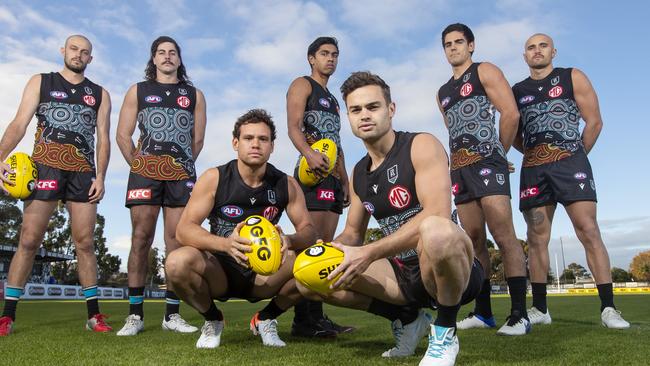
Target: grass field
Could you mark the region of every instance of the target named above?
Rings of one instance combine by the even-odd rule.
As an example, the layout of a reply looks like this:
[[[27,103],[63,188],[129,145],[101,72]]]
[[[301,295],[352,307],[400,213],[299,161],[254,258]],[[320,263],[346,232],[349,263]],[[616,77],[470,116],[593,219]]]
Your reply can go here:
[[[393,345],[389,324],[382,319],[362,312],[326,306],[326,313],[338,322],[358,326],[357,331],[334,340],[305,340],[289,336],[292,312],[280,316],[280,335],[289,345],[281,350],[263,347],[258,337],[253,337],[248,328],[249,317],[265,304],[251,304],[244,302],[231,302],[219,305],[227,318],[220,348],[212,350],[196,350],[194,346],[198,334],[174,334],[162,331],[160,326],[164,305],[163,301],[146,301],[145,306],[145,331],[134,337],[118,337],[113,334],[92,334],[84,330],[85,304],[81,302],[23,301],[19,304],[15,331],[11,336],[0,338],[0,365],[60,365],[75,364],[84,365],[143,364],[166,365],[280,365],[417,365],[426,348],[426,340],[422,340],[416,355],[408,358],[387,360],[380,357],[381,353]],[[650,295],[622,295],[616,297],[617,306],[632,325],[631,329],[623,331],[608,330],[601,326],[598,310],[599,301],[597,296],[556,296],[548,298],[553,320],[552,326],[536,326],[529,336],[511,338],[495,336],[495,330],[473,330],[459,332],[461,350],[457,365],[650,365]],[[105,301],[100,304],[103,312],[113,315],[109,321],[117,331],[121,327],[129,309],[126,301]],[[492,299],[498,324],[502,324],[510,302],[504,296]],[[182,313],[187,320],[200,327],[203,319],[186,305],[182,305]],[[466,307],[461,310],[463,317],[470,309]]]

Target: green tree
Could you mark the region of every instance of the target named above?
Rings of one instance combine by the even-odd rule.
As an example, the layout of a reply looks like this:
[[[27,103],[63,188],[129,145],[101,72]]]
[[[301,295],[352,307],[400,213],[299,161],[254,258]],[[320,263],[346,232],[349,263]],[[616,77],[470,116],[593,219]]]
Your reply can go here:
[[[631,276],[628,272],[621,268],[615,267],[611,268],[611,273],[613,282],[627,282],[631,281]]]
[[[571,269],[565,269],[563,272],[562,276],[560,277],[560,281],[563,283],[571,283],[575,282],[576,277],[574,273]]]
[[[364,239],[364,244],[370,243],[378,240],[384,237],[382,230],[379,228],[368,228],[366,231]]]
[[[630,265],[630,272],[633,278],[637,281],[650,281],[650,250],[641,252],[634,257]]]
[[[19,241],[20,231],[22,220],[22,213],[18,205],[18,200],[13,198],[10,196],[0,193],[0,244],[17,246]]]
[[[583,278],[590,277],[590,275],[588,271],[581,265],[574,262],[572,262],[567,266],[568,270],[572,271],[575,279],[579,279]]]
[[[161,274],[162,267],[163,263],[162,256],[159,252],[158,248],[152,247],[150,250],[148,258],[148,268],[146,280],[146,285],[159,285],[165,282]]]
[[[102,215],[97,214],[96,224],[94,232],[94,240],[95,252],[97,259],[98,284],[103,285],[107,284],[112,275],[118,273],[121,263],[121,259],[117,256],[109,254],[106,244],[106,239],[104,235],[105,219]]]

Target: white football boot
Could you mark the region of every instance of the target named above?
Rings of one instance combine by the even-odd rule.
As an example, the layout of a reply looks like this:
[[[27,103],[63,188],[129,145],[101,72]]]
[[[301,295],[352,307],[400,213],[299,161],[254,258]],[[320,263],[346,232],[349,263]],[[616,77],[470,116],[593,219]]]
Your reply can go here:
[[[280,339],[277,329],[277,325],[278,323],[276,319],[259,320],[259,313],[256,313],[251,320],[250,325],[250,329],[254,335],[260,335],[263,345],[267,346],[276,347],[282,347],[286,346],[286,343]]]
[[[608,328],[617,329],[626,329],[630,327],[630,323],[623,319],[621,315],[621,312],[612,307],[607,307],[601,312],[601,317],[602,325]]]
[[[130,314],[126,319],[123,327],[117,332],[117,336],[133,336],[137,334],[142,331],[143,331],[144,327],[144,323],[140,316],[134,314]]]
[[[485,318],[477,314],[469,313],[467,317],[462,320],[457,322],[457,329],[461,330],[477,328],[495,328],[496,324],[495,320],[493,316],[489,318]]]
[[[169,321],[167,321],[163,317],[162,325],[162,329],[182,333],[192,333],[198,331],[198,328],[187,323],[178,313],[174,313],[169,315]]]
[[[224,322],[216,320],[214,321],[207,321],[207,319],[201,329],[201,334],[196,344],[196,348],[203,348],[208,349],[217,348],[220,344],[221,333],[222,333],[224,326]]]
[[[431,333],[429,336],[429,343],[425,354],[418,366],[452,366],[455,364],[455,360],[459,352],[459,343],[458,338],[455,333],[455,329],[443,327],[431,324]]]
[[[531,329],[532,329],[530,321],[523,317],[513,317],[512,315],[508,317],[506,323],[497,331],[497,335],[515,336],[519,336],[524,335],[530,333]]]
[[[403,325],[399,319],[392,322],[391,327],[396,342],[396,346],[382,353],[382,357],[404,357],[413,355],[417,346],[421,340],[429,331],[432,320],[431,315],[423,310],[420,310],[416,319],[409,324]]]
[[[536,307],[532,306],[527,312],[529,320],[531,324],[550,324],[552,323],[552,319],[550,315],[550,310],[549,312],[548,308],[546,313],[544,313],[537,309]]]

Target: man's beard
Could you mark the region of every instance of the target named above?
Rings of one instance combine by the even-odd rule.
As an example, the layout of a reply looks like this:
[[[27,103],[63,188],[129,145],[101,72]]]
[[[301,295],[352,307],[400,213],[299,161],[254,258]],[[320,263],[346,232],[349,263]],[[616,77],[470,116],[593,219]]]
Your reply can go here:
[[[71,71],[78,74],[82,74],[85,71],[87,64],[85,64],[81,63],[81,66],[75,66],[65,61],[66,68],[67,68]]]

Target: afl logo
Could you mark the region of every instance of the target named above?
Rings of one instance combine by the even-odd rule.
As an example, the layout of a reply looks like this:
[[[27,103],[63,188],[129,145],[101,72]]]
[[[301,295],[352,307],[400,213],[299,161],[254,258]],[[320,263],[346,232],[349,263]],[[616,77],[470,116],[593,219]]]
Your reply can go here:
[[[402,209],[406,207],[410,204],[411,196],[410,192],[403,186],[397,185],[392,188],[388,194],[388,198],[390,203],[393,207],[398,209]]]
[[[587,174],[583,172],[578,172],[574,174],[574,178],[578,180],[583,180],[587,178]]]
[[[162,101],[162,97],[155,95],[150,95],[144,98],[145,102],[150,103],[158,103]]]
[[[67,93],[66,93],[62,91],[51,91],[50,94],[50,96],[56,99],[65,99],[68,97]]]
[[[441,105],[443,108],[447,106],[448,105],[450,101],[450,97],[448,97],[444,98],[441,102]]]
[[[95,98],[91,95],[86,95],[83,97],[83,101],[89,106],[94,106],[96,102]]]
[[[466,83],[461,87],[460,94],[461,96],[466,97],[472,93],[473,89],[472,84],[470,83]]]
[[[320,98],[319,100],[319,104],[325,108],[329,108],[330,106],[330,105],[329,101],[325,98]]]
[[[263,215],[267,220],[272,221],[275,219],[279,211],[277,207],[273,206],[269,206],[264,210]]]
[[[190,104],[190,100],[188,97],[184,96],[181,96],[177,98],[177,103],[180,107],[185,108],[187,108]]]
[[[549,90],[548,95],[548,96],[552,98],[556,98],[562,95],[563,91],[562,87],[560,86],[556,86]]]
[[[372,215],[374,213],[375,209],[374,205],[372,203],[368,202],[363,202],[363,205],[368,213]]]
[[[482,176],[486,176],[492,173],[492,170],[488,168],[484,168],[480,170],[479,174]]]
[[[232,205],[228,205],[221,208],[222,213],[227,216],[233,218],[240,217],[243,213],[243,209],[237,206]]]
[[[519,103],[522,104],[526,104],[531,102],[536,98],[532,95],[528,95],[519,99]]]

